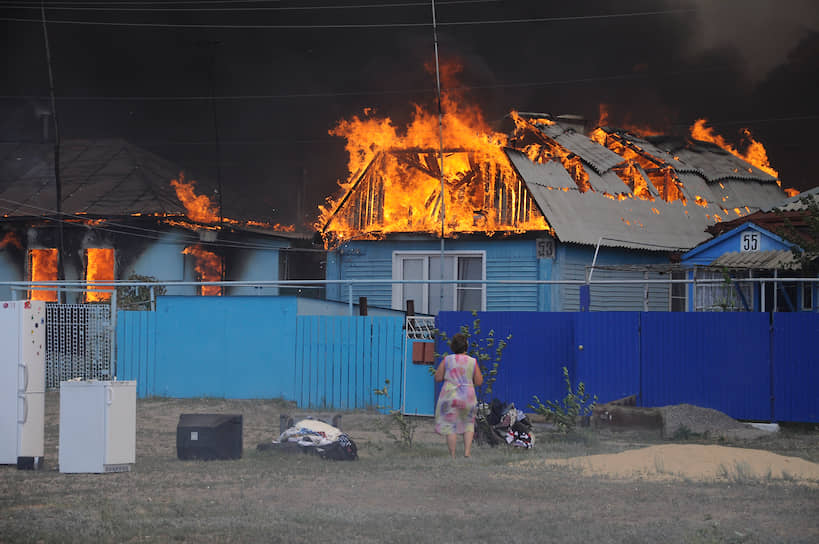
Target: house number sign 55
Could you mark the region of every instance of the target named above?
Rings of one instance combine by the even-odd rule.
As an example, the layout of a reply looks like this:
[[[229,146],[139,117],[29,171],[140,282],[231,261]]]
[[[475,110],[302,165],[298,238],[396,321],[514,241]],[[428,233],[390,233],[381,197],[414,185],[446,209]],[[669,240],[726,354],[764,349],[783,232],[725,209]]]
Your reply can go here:
[[[536,250],[538,259],[554,259],[555,255],[555,246],[554,239],[550,238],[540,238],[536,240]]]
[[[760,251],[760,232],[745,232],[741,234],[740,245],[740,252]]]

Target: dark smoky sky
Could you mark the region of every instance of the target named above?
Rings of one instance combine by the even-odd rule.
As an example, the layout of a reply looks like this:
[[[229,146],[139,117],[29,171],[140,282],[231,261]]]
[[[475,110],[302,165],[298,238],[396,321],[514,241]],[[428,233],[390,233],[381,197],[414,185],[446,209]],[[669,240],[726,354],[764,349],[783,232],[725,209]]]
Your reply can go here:
[[[431,4],[405,0],[395,7],[371,0],[134,2],[45,2],[61,138],[123,138],[176,162],[207,191],[215,187],[217,159],[221,169],[225,215],[304,225],[314,219],[318,204],[337,189],[336,180],[346,176],[344,141],[327,134],[337,121],[372,107],[400,126],[410,118],[414,104],[434,105],[435,78],[423,66],[434,59]],[[610,125],[626,122],[647,125],[682,134],[696,118],[705,117],[730,141],[738,142],[739,129],[747,126],[766,147],[773,166],[780,171],[783,186],[802,190],[819,185],[811,160],[819,147],[817,90],[819,86],[819,4],[813,0],[589,0],[581,2],[439,0],[436,5],[441,62],[457,59],[464,67],[459,79],[467,97],[481,106],[488,121],[500,123],[510,110],[581,114],[595,122],[601,104],[608,105]],[[40,112],[48,110],[48,72],[39,4],[0,0],[0,32],[3,42],[0,87],[0,141],[40,141]],[[219,153],[215,146],[214,112],[218,127]]]

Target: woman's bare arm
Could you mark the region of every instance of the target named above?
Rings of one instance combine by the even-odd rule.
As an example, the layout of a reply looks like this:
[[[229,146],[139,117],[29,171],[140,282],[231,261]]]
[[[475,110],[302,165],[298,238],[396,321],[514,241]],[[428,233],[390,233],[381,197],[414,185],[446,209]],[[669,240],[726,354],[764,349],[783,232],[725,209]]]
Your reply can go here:
[[[439,382],[443,381],[445,372],[445,359],[441,361],[441,362],[436,370],[434,377],[435,382]]]
[[[474,373],[473,378],[473,382],[475,386],[481,386],[484,380],[484,378],[481,372],[479,364],[476,361]]]

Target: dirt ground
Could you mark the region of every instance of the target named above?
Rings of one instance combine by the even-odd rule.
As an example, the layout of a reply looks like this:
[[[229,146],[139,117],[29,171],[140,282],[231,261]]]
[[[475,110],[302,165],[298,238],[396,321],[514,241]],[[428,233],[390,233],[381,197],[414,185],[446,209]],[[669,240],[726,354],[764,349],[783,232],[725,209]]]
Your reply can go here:
[[[449,459],[442,439],[433,432],[431,419],[418,419],[412,449],[397,447],[381,428],[385,416],[363,412],[342,413],[342,427],[358,445],[360,460],[352,462],[333,462],[306,455],[257,451],[256,446],[278,436],[280,414],[332,416],[332,412],[311,413],[275,400],[158,399],[138,400],[136,462],[131,472],[114,474],[61,474],[57,469],[59,394],[47,394],[46,469],[35,472],[0,466],[0,542],[317,542],[340,539],[355,542],[693,542],[819,542],[819,431],[814,427],[786,428],[778,433],[757,433],[751,437],[715,432],[677,434],[674,439],[652,431],[581,429],[570,437],[553,436],[539,427],[533,450],[477,447],[472,459]],[[181,461],[176,458],[176,427],[181,413],[241,413],[243,417],[243,458],[231,461]]]

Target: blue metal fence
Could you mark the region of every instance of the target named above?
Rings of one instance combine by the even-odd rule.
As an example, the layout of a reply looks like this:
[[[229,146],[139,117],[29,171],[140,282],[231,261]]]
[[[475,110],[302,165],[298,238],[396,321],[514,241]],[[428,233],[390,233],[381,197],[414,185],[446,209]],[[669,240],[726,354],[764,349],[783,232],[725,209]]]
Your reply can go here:
[[[766,313],[728,313],[598,312],[586,313],[486,312],[477,315],[483,336],[491,330],[497,339],[513,336],[504,353],[492,396],[526,409],[535,394],[542,399],[562,399],[565,394],[561,368],[566,365],[574,382],[582,381],[601,403],[636,394],[640,405],[651,406],[686,403],[717,409],[739,419],[819,422],[819,358],[814,342],[819,335],[819,313],[774,313],[772,326]],[[295,401],[302,407],[350,409],[401,405],[404,334],[401,317],[299,316],[295,303],[271,297],[160,297],[157,312],[119,312],[117,334],[117,378],[137,380],[139,396],[258,398],[281,397]],[[464,325],[473,326],[476,318],[469,312],[441,312],[436,325],[450,336]],[[432,396],[422,383],[406,390],[422,392],[424,399],[403,399],[420,414],[419,403],[431,403]],[[390,379],[389,398],[376,397],[372,391],[383,386]],[[449,351],[439,344],[437,352]],[[416,378],[426,380],[425,372]]]
[[[819,354],[814,345],[819,333],[819,313],[775,313],[772,326],[769,314],[753,313],[582,312],[576,313],[501,312],[476,314],[484,331],[494,327],[514,336],[503,357],[494,396],[518,406],[528,406],[534,394],[544,399],[562,399],[566,394],[560,367],[567,366],[574,384],[584,381],[587,391],[598,396],[600,402],[607,402],[635,394],[642,407],[688,403],[719,410],[737,419],[818,422],[819,418]],[[467,312],[442,312],[438,317],[438,328],[451,335],[465,325],[471,326],[476,317]]]

